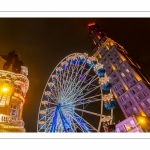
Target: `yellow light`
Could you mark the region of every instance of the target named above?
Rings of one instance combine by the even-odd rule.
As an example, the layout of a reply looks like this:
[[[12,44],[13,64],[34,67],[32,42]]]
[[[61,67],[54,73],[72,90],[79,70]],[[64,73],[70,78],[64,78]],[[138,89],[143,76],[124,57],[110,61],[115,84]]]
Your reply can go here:
[[[8,90],[7,86],[6,88],[5,86],[2,90],[3,92],[7,92]]]
[[[20,94],[16,93],[15,93],[14,92],[14,96],[20,98],[24,103],[25,101],[24,97]]]
[[[130,126],[126,126],[127,130],[130,130],[132,128]]]
[[[120,54],[120,59],[121,57],[122,61],[125,61],[126,60],[124,56]]]
[[[142,80],[140,76],[135,72],[134,73],[134,74],[137,80],[140,81]]]
[[[116,70],[115,66],[113,65],[112,64],[112,69],[115,70]]]

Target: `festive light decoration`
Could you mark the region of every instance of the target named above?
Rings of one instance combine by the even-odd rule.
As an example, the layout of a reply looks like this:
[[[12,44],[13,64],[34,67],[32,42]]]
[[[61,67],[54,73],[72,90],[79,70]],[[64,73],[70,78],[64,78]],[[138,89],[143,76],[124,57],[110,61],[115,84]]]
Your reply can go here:
[[[92,115],[99,116],[101,120],[99,124],[104,121],[108,121],[112,118],[106,116],[100,117],[102,115],[85,109],[86,107],[83,109],[77,106],[89,104],[95,102],[101,102],[102,105],[104,100],[104,108],[107,100],[108,101],[112,100],[112,95],[110,92],[111,84],[109,81],[109,79],[105,73],[105,69],[104,69],[102,64],[96,61],[95,57],[88,57],[88,54],[84,53],[85,54],[76,53],[68,56],[61,61],[57,66],[53,72],[56,72],[56,74],[52,74],[47,83],[48,88],[49,86],[49,92],[46,87],[44,91],[44,96],[41,101],[39,116],[38,126],[37,128],[39,132],[77,132],[77,129],[83,132],[101,131],[97,129],[84,119],[82,115],[79,115],[75,112],[78,111]],[[102,90],[107,90],[108,94],[103,96],[103,92],[101,93]],[[42,119],[46,119],[44,124],[39,124],[39,121],[42,121]],[[102,96],[102,101],[101,101],[100,96],[100,92]],[[95,90],[95,95],[89,95],[94,93]],[[46,96],[47,100],[44,100]],[[93,69],[93,73],[92,72]]]

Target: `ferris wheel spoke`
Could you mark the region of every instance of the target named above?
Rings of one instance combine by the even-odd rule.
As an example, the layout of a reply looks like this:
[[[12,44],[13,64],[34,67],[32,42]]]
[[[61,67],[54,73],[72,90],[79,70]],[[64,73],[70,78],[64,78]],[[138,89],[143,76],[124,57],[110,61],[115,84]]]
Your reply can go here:
[[[77,86],[79,86],[80,83],[83,82],[86,79],[86,77],[91,69],[91,68],[87,71],[83,75],[81,74],[82,76],[84,76],[84,78],[83,81],[80,81],[79,77],[78,80],[76,81],[76,78],[75,78],[72,80],[72,83],[70,83],[70,86],[68,87],[68,90],[65,92],[68,93],[69,90],[69,94],[72,92],[72,93],[74,88],[76,88]],[[72,90],[70,90],[71,88]],[[76,83],[76,82],[78,82]],[[76,81],[76,82],[75,82]],[[72,86],[73,85],[73,86]]]
[[[73,108],[76,110],[81,112],[88,113],[88,114],[100,117],[101,115],[102,114],[92,112],[90,111],[85,110],[76,108]]]
[[[76,97],[80,96],[80,95],[91,83],[92,82],[96,80],[97,80],[97,78],[93,80],[86,85],[84,86],[79,90],[78,89],[78,94],[77,92]],[[98,85],[98,87],[99,87],[99,86]]]
[[[90,99],[92,100],[87,100],[82,102],[76,103],[74,105],[75,107],[78,106],[92,103],[101,101],[101,99]]]
[[[88,95],[100,87],[98,86],[94,87],[93,89],[93,87],[89,89],[85,89],[81,94],[80,92],[80,95],[79,94],[75,96],[79,97],[77,96],[79,96],[82,98],[83,96],[83,98]]]
[[[66,99],[70,98],[70,94],[71,96],[73,92],[74,89],[75,90],[75,89],[78,84],[77,83],[75,87],[73,87],[73,88],[67,95],[64,101],[65,104],[66,100]],[[93,80],[90,81],[92,82],[90,82],[86,85],[83,87],[82,88],[81,90],[80,88],[80,92],[82,92],[89,84],[93,82]],[[79,94],[79,87],[76,91],[77,92],[74,92],[73,96],[74,94],[75,96],[78,92]],[[81,88],[81,85],[80,86]]]
[[[40,131],[44,125],[45,127],[45,131],[46,129],[46,125],[48,121],[51,122],[51,118],[50,116],[47,120],[46,122],[45,120],[45,122],[42,126],[38,131]],[[41,121],[40,119],[39,121]],[[52,113],[52,115],[53,115],[53,114]],[[46,119],[46,116],[45,117]]]
[[[76,125],[78,129],[79,129],[83,132],[85,132],[80,122],[72,115],[71,114],[72,119],[78,124]]]
[[[71,84],[73,80],[73,77],[75,69],[73,66],[75,65],[70,65],[68,71],[67,69],[68,73],[69,79],[66,85],[66,89],[68,89],[71,85],[69,84]],[[70,70],[69,71],[69,69],[70,69]]]
[[[75,115],[79,117],[82,121],[86,123],[86,125],[88,125],[92,130],[97,131],[99,131],[88,122],[79,115],[78,114],[74,112]]]
[[[81,101],[84,101],[84,99],[88,99],[89,98],[89,99],[93,97],[85,97],[85,96],[89,95],[89,94],[97,89],[97,86],[94,90],[93,88],[92,90],[85,93],[82,93],[79,95],[80,94],[76,95],[76,94],[69,97],[72,98],[73,96],[73,101],[69,102],[72,104],[74,104]],[[68,100],[69,100],[69,99],[68,98]]]

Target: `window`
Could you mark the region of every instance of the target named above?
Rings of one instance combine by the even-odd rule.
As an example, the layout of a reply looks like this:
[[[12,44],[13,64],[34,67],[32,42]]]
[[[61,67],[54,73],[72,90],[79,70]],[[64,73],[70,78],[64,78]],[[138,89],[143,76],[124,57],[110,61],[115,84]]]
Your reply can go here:
[[[147,110],[147,114],[150,115],[150,110]]]
[[[123,73],[121,73],[121,76],[124,77],[126,75]]]
[[[115,90],[117,90],[117,88],[118,87],[114,86]]]
[[[118,56],[116,59],[119,60]]]
[[[120,85],[119,83],[119,87],[122,87],[121,83]]]
[[[127,109],[127,107],[128,106],[124,105],[124,108]]]
[[[122,92],[125,92],[124,88],[123,90],[122,88]]]
[[[120,132],[120,129],[118,128],[117,127],[116,132]]]
[[[126,68],[126,65],[124,64],[123,63],[122,67]]]
[[[141,85],[137,85],[137,87],[139,90],[143,90],[142,89]]]
[[[130,72],[127,68],[126,71],[128,74]]]
[[[133,78],[133,75],[131,74],[128,76],[131,78]]]
[[[113,74],[113,77],[116,77],[116,74]]]
[[[129,95],[127,94],[124,95],[126,96],[124,97],[129,98]]]
[[[138,109],[137,111],[136,107],[133,107],[134,112],[137,113],[138,113]]]
[[[140,97],[138,96],[136,96],[136,98],[139,102],[140,101]]]
[[[118,94],[119,97],[120,95],[120,93],[116,93]]]
[[[150,105],[150,98],[148,98],[147,101]]]
[[[129,111],[127,113],[128,117],[132,115],[131,114]]]
[[[119,80],[117,77],[116,79],[117,83]]]
[[[11,116],[16,116],[17,118],[18,114],[18,107],[16,105],[12,104],[11,106],[10,113]]]
[[[132,93],[135,94],[136,94],[135,90],[132,90]]]
[[[125,101],[123,97],[121,97],[121,102],[124,102]]]
[[[125,131],[128,131],[128,129],[125,123],[123,126]]]
[[[130,122],[130,123],[132,127],[135,127],[135,123],[132,119]]]
[[[141,106],[144,108],[146,108],[146,106],[142,101]]]
[[[121,72],[120,68],[119,70],[118,68],[118,72]]]
[[[132,102],[130,100],[129,102],[132,107]]]
[[[144,92],[142,92],[142,95],[145,97],[148,95]]]

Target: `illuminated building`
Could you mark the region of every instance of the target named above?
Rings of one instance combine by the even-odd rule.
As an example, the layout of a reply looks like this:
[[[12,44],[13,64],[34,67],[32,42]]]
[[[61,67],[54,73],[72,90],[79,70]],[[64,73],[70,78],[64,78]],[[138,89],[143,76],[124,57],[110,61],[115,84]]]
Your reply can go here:
[[[116,127],[117,132],[122,132],[121,129],[122,126],[126,127],[125,123],[128,122],[136,120],[134,115],[141,116],[145,116],[150,117],[150,92],[149,88],[150,86],[150,82],[148,78],[142,73],[142,69],[140,67],[136,62],[132,60],[127,51],[120,45],[108,37],[106,33],[103,31],[99,25],[93,22],[93,23],[88,24],[89,33],[94,45],[95,45],[93,51],[95,56],[97,60],[103,64],[106,71],[107,77],[108,75],[113,86],[112,91],[124,115],[127,120],[125,121],[120,122]],[[137,120],[133,123],[137,124]],[[127,133],[130,130],[126,130]],[[139,131],[142,132],[142,129]]]
[[[19,55],[15,50],[6,55],[0,55],[0,132],[25,132],[24,123],[24,122],[22,118],[23,106],[25,102],[25,97],[28,90],[29,84],[28,77],[27,79],[28,71],[27,67],[23,65],[23,62],[19,60]]]

